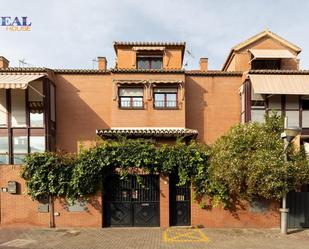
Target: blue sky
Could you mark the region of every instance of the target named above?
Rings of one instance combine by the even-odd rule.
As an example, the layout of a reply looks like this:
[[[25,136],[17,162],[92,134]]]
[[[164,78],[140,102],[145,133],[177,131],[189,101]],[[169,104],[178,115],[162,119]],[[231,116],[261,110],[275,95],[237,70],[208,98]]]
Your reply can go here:
[[[203,0],[157,0],[153,1],[141,0],[116,0],[112,1],[100,0],[30,0],[24,1],[18,0],[2,1],[0,12],[0,16],[28,16],[32,22],[32,30],[28,32],[9,32],[0,27],[0,54],[8,58],[13,66],[19,66],[19,60],[24,59],[29,65],[56,68],[93,68],[94,64],[92,60],[98,56],[106,56],[108,61],[108,67],[114,67],[115,55],[112,45],[114,40],[129,41],[187,41],[187,48],[194,57],[186,56],[189,69],[197,69],[199,57],[209,57],[209,69],[221,69],[225,59],[232,46],[267,28],[302,48],[301,59],[301,69],[309,69],[309,13],[309,1],[305,0],[219,0],[213,1]]]

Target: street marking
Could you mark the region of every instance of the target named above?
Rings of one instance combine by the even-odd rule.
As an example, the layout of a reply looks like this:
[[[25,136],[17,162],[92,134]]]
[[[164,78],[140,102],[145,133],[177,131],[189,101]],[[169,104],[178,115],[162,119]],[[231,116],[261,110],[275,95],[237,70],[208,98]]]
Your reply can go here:
[[[166,230],[165,230],[162,235],[163,237],[163,241],[165,242],[169,242],[173,243],[178,242],[209,242],[209,240],[207,236],[199,229],[184,229],[170,228]]]
[[[28,245],[36,242],[36,240],[24,239],[17,239],[13,240],[0,244],[0,247],[6,246],[9,247],[13,247],[22,248]]]

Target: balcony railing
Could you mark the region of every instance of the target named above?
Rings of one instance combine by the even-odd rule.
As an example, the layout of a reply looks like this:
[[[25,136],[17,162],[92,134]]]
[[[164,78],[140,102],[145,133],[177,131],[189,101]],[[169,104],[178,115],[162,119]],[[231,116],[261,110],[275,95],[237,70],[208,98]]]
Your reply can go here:
[[[119,103],[119,107],[122,109],[144,109],[144,102],[141,100],[120,100]]]
[[[161,101],[155,100],[154,103],[154,108],[157,109],[178,109],[178,102],[176,101]]]

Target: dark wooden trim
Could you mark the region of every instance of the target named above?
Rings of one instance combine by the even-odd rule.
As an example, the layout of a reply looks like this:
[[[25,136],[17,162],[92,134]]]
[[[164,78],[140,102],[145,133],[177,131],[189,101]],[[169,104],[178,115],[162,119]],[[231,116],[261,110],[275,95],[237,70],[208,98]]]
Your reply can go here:
[[[298,105],[299,113],[299,126],[302,127],[302,106],[301,99],[301,95],[298,95],[298,101],[299,107]]]
[[[45,97],[43,98],[44,116],[45,137],[45,150],[48,151],[49,151],[51,146],[50,145],[50,121],[51,119],[50,114],[51,116],[50,109],[50,95],[49,80],[45,78],[44,80],[43,78],[43,94]]]
[[[8,125],[9,147],[9,163],[12,164],[13,164],[13,136],[12,129],[11,112],[11,89],[8,89],[7,92],[7,103],[8,121]]]
[[[247,122],[251,121],[251,83],[250,81],[246,81],[244,84],[245,90],[245,122]]]
[[[280,95],[281,99],[281,115],[284,116],[286,115],[286,96],[284,95]]]

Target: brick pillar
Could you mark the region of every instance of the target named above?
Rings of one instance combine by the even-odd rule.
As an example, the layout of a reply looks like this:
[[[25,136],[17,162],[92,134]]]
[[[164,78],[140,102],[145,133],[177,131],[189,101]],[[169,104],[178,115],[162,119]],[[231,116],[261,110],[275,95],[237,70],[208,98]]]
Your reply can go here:
[[[169,227],[170,220],[169,215],[169,177],[164,175],[160,175],[160,227],[163,228]]]

